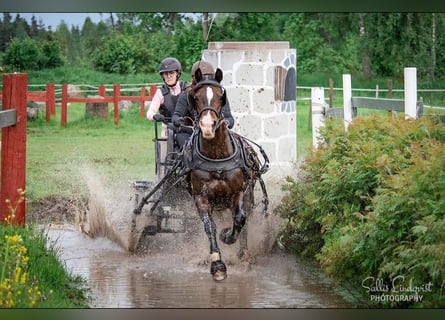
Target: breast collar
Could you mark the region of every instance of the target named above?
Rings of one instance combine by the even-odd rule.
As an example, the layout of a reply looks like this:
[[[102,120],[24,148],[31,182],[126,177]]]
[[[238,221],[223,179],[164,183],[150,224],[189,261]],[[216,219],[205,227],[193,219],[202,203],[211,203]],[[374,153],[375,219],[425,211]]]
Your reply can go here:
[[[236,168],[244,168],[245,165],[243,160],[242,154],[240,151],[240,147],[236,139],[229,133],[230,139],[234,148],[234,153],[230,156],[226,158],[222,159],[212,159],[205,156],[199,151],[199,130],[195,130],[195,131],[189,141],[190,141],[186,148],[184,156],[185,164],[189,170],[202,170],[210,172],[219,172],[219,173],[232,170]]]

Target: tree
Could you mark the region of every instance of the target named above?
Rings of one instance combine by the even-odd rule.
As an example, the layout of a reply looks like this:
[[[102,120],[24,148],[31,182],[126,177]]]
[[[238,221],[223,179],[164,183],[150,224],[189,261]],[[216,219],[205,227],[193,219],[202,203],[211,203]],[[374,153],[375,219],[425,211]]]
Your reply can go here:
[[[40,47],[41,53],[39,55],[41,58],[39,62],[41,68],[53,68],[58,67],[63,65],[63,61],[60,54],[60,47],[57,41],[53,41],[49,40],[50,41],[44,41],[41,45],[41,49]]]
[[[96,49],[93,53],[93,61],[95,68],[101,71],[112,73],[129,74],[140,72],[140,73],[147,72],[146,62],[152,60],[150,53],[145,44],[143,37],[139,36],[125,36],[121,34],[113,34],[105,39],[104,38],[103,46]]]
[[[27,70],[36,70],[39,66],[39,58],[40,52],[36,41],[28,37],[22,39],[18,38],[14,38],[9,44],[6,49],[3,59],[3,63],[14,71],[17,72],[21,72]]]
[[[59,43],[63,56],[67,57],[69,56],[69,52],[70,44],[72,40],[71,37],[71,33],[68,27],[68,26],[64,20],[61,20],[54,33],[54,37]]]
[[[12,18],[11,14],[7,13],[3,13],[3,21],[1,22],[0,29],[0,50],[2,53],[5,49],[8,43],[14,36],[13,27],[11,22]]]
[[[16,14],[15,20],[13,22],[14,37],[24,38],[29,36],[30,32],[30,27],[26,20],[19,15],[21,14]]]

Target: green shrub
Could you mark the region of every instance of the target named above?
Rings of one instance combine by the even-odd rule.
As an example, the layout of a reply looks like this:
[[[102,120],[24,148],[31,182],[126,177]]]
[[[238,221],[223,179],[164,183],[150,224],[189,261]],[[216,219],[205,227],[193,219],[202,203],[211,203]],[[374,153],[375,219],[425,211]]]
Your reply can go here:
[[[443,294],[445,265],[445,126],[433,115],[425,116],[418,120],[409,120],[375,117],[355,118],[345,133],[342,121],[328,120],[321,133],[326,143],[306,158],[296,179],[289,178],[283,189],[288,193],[277,210],[285,222],[281,231],[281,242],[295,253],[315,257],[328,275],[340,281],[354,282],[360,288],[364,279],[376,279],[388,285],[390,292],[393,288],[392,281],[398,281],[398,287],[423,288],[421,300],[400,301],[392,299],[373,300],[379,305],[394,307],[408,306],[423,307],[434,307],[445,306]],[[363,285],[362,291],[369,289],[369,285]]]
[[[99,71],[121,74],[134,74],[140,72],[147,72],[147,67],[146,66],[147,62],[152,60],[151,52],[144,41],[143,36],[127,36],[116,34],[103,39],[103,46],[96,49],[93,53],[93,63],[95,68]]]
[[[18,38],[12,39],[9,43],[2,58],[3,64],[13,71],[18,72],[18,71],[22,72],[26,70],[37,70],[47,68],[55,68],[63,65],[63,61],[61,57],[60,46],[56,41],[44,41],[39,43],[37,40],[26,37],[22,39]]]

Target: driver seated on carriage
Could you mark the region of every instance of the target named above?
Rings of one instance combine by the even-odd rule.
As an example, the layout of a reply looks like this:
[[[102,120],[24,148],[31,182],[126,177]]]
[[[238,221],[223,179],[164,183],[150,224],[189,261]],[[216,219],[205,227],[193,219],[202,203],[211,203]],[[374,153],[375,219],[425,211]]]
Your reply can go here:
[[[146,114],[147,119],[154,121],[159,121],[163,122],[162,127],[162,138],[168,138],[168,122],[170,121],[175,108],[176,103],[181,92],[182,92],[189,86],[188,82],[180,80],[182,69],[181,63],[175,57],[167,57],[161,61],[159,71],[164,83],[155,93]]]

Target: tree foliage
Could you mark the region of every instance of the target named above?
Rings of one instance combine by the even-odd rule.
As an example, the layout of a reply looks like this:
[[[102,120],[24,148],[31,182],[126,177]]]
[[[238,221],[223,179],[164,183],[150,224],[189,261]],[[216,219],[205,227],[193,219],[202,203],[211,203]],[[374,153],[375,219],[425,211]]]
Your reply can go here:
[[[131,74],[148,72],[145,62],[151,60],[151,54],[142,38],[137,35],[133,36],[126,36],[119,34],[113,34],[112,36],[105,39],[102,47],[96,49],[93,53],[93,63],[96,69],[102,71],[123,74]]]
[[[17,72],[21,72],[25,70],[35,70],[43,68],[52,68],[60,66],[63,64],[60,54],[60,48],[58,42],[54,41],[48,41],[40,43],[33,39],[27,37],[23,39],[15,38],[9,43],[3,58],[3,63],[8,66],[13,70]]]
[[[110,14],[108,18],[94,24],[88,16],[80,29],[76,27],[70,29],[62,19],[54,32],[50,29],[45,30],[43,24],[31,18],[31,25],[18,14],[14,17],[6,12],[0,22],[0,53],[4,54],[12,39],[29,37],[43,42],[53,38],[59,42],[61,59],[69,65],[91,65],[100,70],[108,72],[134,72],[138,70],[156,71],[159,63],[165,56],[175,56],[182,62],[186,71],[197,58],[198,60],[209,41],[288,41],[291,48],[297,48],[297,66],[300,73],[342,73],[361,74],[366,78],[375,77],[386,77],[401,78],[405,67],[415,66],[418,70],[418,76],[431,81],[441,81],[445,72],[445,38],[441,36],[445,31],[445,13],[439,13],[301,13],[202,13],[194,14],[158,12],[160,13],[124,13]],[[103,59],[115,58],[120,59],[139,57],[144,50],[144,68],[134,61],[98,61],[99,57]],[[116,55],[97,52],[110,49],[117,51],[128,50],[126,54]],[[122,44],[114,43],[117,48],[109,48],[111,41],[117,38],[122,39]],[[133,46],[136,41],[141,47],[138,53],[129,53],[136,50]],[[123,42],[131,47],[126,49],[122,48]]]

